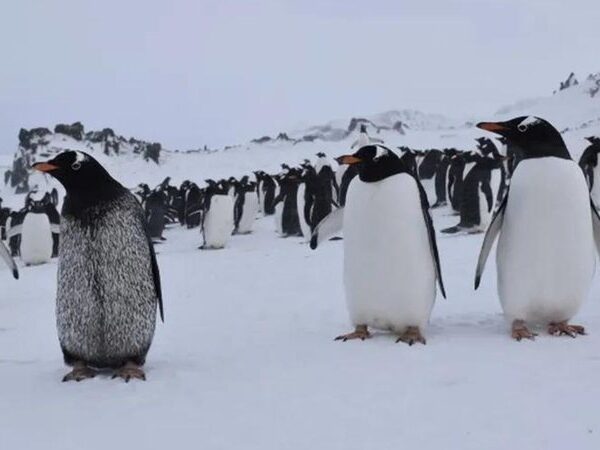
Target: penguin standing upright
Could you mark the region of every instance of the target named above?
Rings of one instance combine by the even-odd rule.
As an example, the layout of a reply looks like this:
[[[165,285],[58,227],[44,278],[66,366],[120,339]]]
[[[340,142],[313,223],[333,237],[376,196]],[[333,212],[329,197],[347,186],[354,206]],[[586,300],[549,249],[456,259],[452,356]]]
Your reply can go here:
[[[204,198],[202,228],[203,238],[204,242],[200,249],[221,249],[226,246],[234,229],[234,214],[233,210],[234,206],[233,197],[229,194],[230,186],[225,182],[216,183],[211,180],[207,180],[208,186],[205,191]]]
[[[297,189],[296,200],[297,213],[300,226],[301,233],[307,243],[310,240],[312,227],[311,218],[312,211],[314,207],[314,203],[315,199],[313,187],[315,180],[317,177],[314,167],[309,163],[305,163],[300,177],[300,182]]]
[[[489,217],[493,209],[494,199],[491,183],[491,171],[498,170],[502,163],[502,159],[497,159],[496,155],[485,156],[478,153],[475,153],[465,156],[465,161],[476,163],[466,175],[463,181],[462,192],[459,210],[460,214],[460,222],[455,226],[444,229],[441,233],[447,233],[451,234],[463,231],[474,233],[484,232],[489,222]]]
[[[432,206],[432,208],[439,208],[447,205],[447,193],[448,171],[451,158],[457,153],[456,149],[444,149],[441,159],[437,166],[435,176],[435,182],[436,201]]]
[[[280,178],[280,190],[279,194],[275,200],[276,210],[275,218],[276,220],[276,228],[279,234],[283,237],[298,236],[302,236],[300,222],[297,205],[297,194],[301,179],[301,173],[300,169],[290,168],[285,175]]]
[[[593,201],[596,205],[600,205],[600,166],[598,163],[598,153],[600,153],[600,138],[594,137],[587,137],[587,139],[590,144],[584,151],[579,161],[579,164],[585,175]]]
[[[151,192],[147,197],[145,203],[145,208],[148,225],[148,230],[152,239],[155,243],[157,242],[167,240],[162,236],[165,228],[167,209],[167,201],[165,193],[161,190],[158,189]]]
[[[576,314],[588,293],[595,269],[595,241],[597,247],[600,239],[600,219],[590,196],[581,170],[573,160],[559,132],[549,123],[541,118],[531,116],[516,118],[506,122],[486,122],[477,124],[479,128],[499,134],[516,144],[522,152],[522,157],[513,172],[509,189],[502,204],[496,212],[484,240],[476,269],[475,288],[479,285],[484,266],[494,241],[498,235],[497,258],[498,292],[505,316],[512,324],[512,337],[517,340],[534,338],[536,334],[529,329],[529,325],[546,324],[550,334],[575,336],[584,333],[583,327],[569,324],[570,319]]]
[[[445,297],[435,235],[426,194],[418,179],[390,149],[379,145],[367,145],[352,155],[343,156],[338,159],[340,163],[353,165],[358,168],[359,178],[350,187],[343,217],[344,241],[344,280],[347,304],[351,320],[355,327],[354,332],[335,338],[341,340],[370,338],[369,327],[390,331],[398,336],[398,340],[411,345],[416,342],[425,343],[424,329],[429,319],[436,295],[436,278]]]
[[[247,234],[251,233],[259,210],[259,201],[256,192],[256,183],[249,182],[248,177],[244,176],[236,186],[236,192],[234,208],[234,234]]]
[[[37,265],[49,262],[53,255],[55,248],[53,234],[58,234],[58,223],[52,224],[46,209],[50,201],[50,196],[46,194],[42,196],[39,192],[34,191],[27,195],[25,210],[20,231],[20,241],[19,254],[23,262],[27,265]]]
[[[144,212],[134,195],[113,178],[94,158],[84,152],[66,151],[47,162],[33,164],[33,169],[49,174],[58,180],[66,189],[61,218],[61,232],[56,313],[58,335],[65,362],[74,368],[62,379],[78,381],[96,376],[95,368],[110,368],[115,370],[114,375],[128,381],[133,378],[146,379],[142,368],[154,336],[157,305],[163,318],[162,298],[159,271],[152,243],[147,230]]]

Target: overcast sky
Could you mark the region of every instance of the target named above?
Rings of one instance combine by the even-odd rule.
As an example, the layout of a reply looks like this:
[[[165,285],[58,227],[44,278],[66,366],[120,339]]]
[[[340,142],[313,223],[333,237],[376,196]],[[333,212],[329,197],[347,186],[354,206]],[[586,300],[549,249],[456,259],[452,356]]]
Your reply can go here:
[[[52,126],[58,122],[82,121],[87,129],[110,126],[123,135],[161,142],[169,148],[191,148],[206,144],[214,146],[244,142],[250,138],[338,118],[404,108],[443,113],[454,117],[488,115],[499,107],[522,98],[549,94],[572,69],[582,77],[593,71],[600,71],[600,6],[597,0],[359,0],[283,0],[279,1],[179,0],[101,0],[4,0],[0,17],[0,152],[14,151],[19,127]]]

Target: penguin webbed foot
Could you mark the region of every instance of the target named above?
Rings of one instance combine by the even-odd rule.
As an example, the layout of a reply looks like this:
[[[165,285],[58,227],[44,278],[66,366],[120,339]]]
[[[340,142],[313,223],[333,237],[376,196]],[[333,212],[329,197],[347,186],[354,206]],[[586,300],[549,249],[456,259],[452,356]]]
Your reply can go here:
[[[121,378],[127,383],[132,379],[136,379],[146,381],[146,377],[144,372],[141,366],[132,362],[128,362],[113,373],[112,379]]]
[[[586,335],[585,329],[583,326],[575,325],[568,324],[567,320],[562,322],[550,323],[548,327],[548,334],[555,336],[569,336],[573,338],[577,337],[579,335]]]
[[[418,327],[410,326],[412,327],[407,327],[405,331],[397,337],[396,343],[402,342],[407,343],[410,347],[416,343],[420,343],[426,346],[426,340]]]
[[[526,339],[534,341],[538,334],[530,331],[526,324],[524,320],[514,320],[512,326],[511,337],[517,341],[522,341],[520,340]]]
[[[62,382],[74,381],[79,382],[86,379],[90,379],[95,377],[97,373],[95,370],[89,367],[83,362],[76,362],[73,366],[72,371],[68,373],[63,377]]]
[[[371,334],[368,330],[368,327],[365,325],[357,325],[354,332],[343,335],[338,336],[333,340],[345,342],[349,340],[358,339],[363,340],[371,338]]]

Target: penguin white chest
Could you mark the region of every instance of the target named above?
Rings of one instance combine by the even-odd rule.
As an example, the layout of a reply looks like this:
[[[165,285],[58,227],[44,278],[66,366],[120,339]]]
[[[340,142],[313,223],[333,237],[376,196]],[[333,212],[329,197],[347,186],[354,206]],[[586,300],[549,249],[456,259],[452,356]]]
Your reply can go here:
[[[498,292],[505,313],[510,320],[519,319],[537,322],[553,322],[567,320],[576,314],[588,292],[595,268],[595,253],[589,196],[585,179],[577,164],[572,161],[553,157],[523,160],[514,171],[497,250]]]
[[[50,222],[47,215],[42,213],[30,213],[25,216],[22,226],[20,252],[21,258],[24,263],[28,265],[34,265],[46,263],[51,259],[53,245]]]
[[[238,232],[241,234],[246,234],[252,232],[255,220],[258,214],[259,208],[259,201],[257,196],[255,192],[247,192],[243,194],[244,196],[244,204],[241,218],[238,227]]]
[[[229,195],[214,195],[211,199],[210,207],[206,214],[203,225],[204,233],[205,246],[209,248],[223,248],[227,243],[232,233],[234,225],[233,214],[233,198]]]
[[[592,188],[591,191],[591,196],[595,204],[596,205],[600,205],[600,164],[598,164],[593,170],[593,175],[594,175]]]
[[[354,324],[401,332],[408,326],[424,327],[428,321],[435,298],[435,270],[416,181],[408,174],[399,174],[374,183],[365,183],[357,179],[350,186],[344,216],[344,278],[347,303],[351,319]]]

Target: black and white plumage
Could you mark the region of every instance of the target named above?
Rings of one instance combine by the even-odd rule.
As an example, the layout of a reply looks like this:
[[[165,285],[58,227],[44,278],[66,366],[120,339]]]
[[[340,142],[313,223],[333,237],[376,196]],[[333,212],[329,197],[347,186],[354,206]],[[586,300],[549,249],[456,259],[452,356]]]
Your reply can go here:
[[[0,239],[0,258],[5,261],[6,265],[8,266],[12,273],[14,278],[17,279],[19,278],[18,268],[15,262],[11,256],[9,250],[5,247],[4,243]]]
[[[34,169],[48,173],[62,183],[66,190],[62,213],[56,316],[59,340],[66,364],[75,366],[64,380],[79,380],[94,376],[93,368],[116,368],[115,376],[120,376],[127,381],[131,378],[146,379],[141,369],[153,339],[157,305],[163,318],[162,298],[159,271],[143,210],[134,195],[112,178],[96,160],[82,152],[66,151],[49,162],[33,164]]]
[[[426,343],[422,333],[428,322],[436,294],[436,279],[445,296],[434,228],[429,212],[429,206],[426,194],[412,167],[408,167],[399,157],[386,147],[379,145],[367,145],[352,155],[346,155],[338,158],[339,163],[354,165],[358,168],[358,179],[351,184],[345,208],[334,212],[318,226],[310,245],[314,249],[322,239],[319,234],[326,235],[337,229],[342,220],[344,232],[344,280],[347,304],[351,320],[356,328],[354,332],[338,338],[344,340],[369,337],[368,327],[391,331],[398,335],[399,339],[411,345],[416,342]]]
[[[495,240],[499,236],[497,249],[498,293],[505,315],[512,323],[512,337],[518,340],[534,338],[536,334],[527,327],[531,324],[548,325],[549,334],[574,336],[585,333],[583,327],[569,324],[569,320],[576,314],[587,296],[595,269],[595,250],[600,244],[600,219],[590,196],[581,170],[573,160],[559,132],[548,122],[537,117],[519,117],[506,122],[486,122],[478,124],[479,128],[500,134],[519,148],[520,155],[512,176],[508,192],[493,218],[485,237],[476,269],[475,288],[479,286],[486,261]]]

